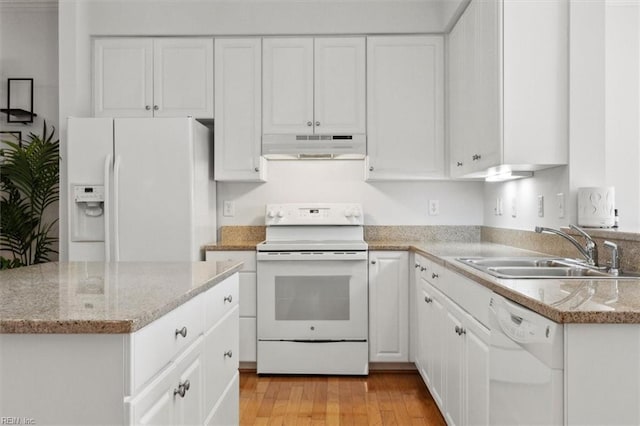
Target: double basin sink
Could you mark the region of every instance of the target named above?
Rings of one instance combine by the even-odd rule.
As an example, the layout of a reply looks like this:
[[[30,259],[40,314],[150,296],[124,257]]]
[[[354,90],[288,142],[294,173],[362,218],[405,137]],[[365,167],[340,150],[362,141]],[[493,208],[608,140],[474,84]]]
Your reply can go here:
[[[634,273],[621,273],[617,275],[609,273],[606,269],[595,267],[575,259],[536,257],[465,257],[455,259],[460,262],[498,278],[521,279],[567,278],[596,279],[610,279],[639,278],[640,274]]]

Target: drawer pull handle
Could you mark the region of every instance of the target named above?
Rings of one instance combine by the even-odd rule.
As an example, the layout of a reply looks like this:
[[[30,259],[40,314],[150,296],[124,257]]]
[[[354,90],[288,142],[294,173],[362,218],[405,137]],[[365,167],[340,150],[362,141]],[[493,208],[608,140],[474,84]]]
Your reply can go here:
[[[184,338],[186,338],[187,334],[187,327],[185,326],[180,329],[176,329],[175,331],[175,335],[176,337],[179,335],[183,337]]]
[[[176,395],[180,395],[181,399],[185,397],[186,393],[190,388],[190,382],[191,381],[187,380],[185,382],[181,383],[179,383],[178,388],[174,389],[174,398],[175,396]]]
[[[227,302],[231,303],[233,299],[232,300],[232,295],[229,295],[224,297],[224,301],[225,303]]]
[[[229,351],[224,352],[224,356],[225,358],[227,357],[232,358],[232,354],[233,355],[231,350],[227,350]]]
[[[466,330],[463,327],[455,326],[455,331],[459,336],[463,336],[461,335],[466,334]]]
[[[419,268],[422,266],[418,263],[415,263],[415,268]]]
[[[438,274],[434,273],[432,273],[432,279],[438,278],[439,276]]]
[[[425,300],[426,303],[430,303],[432,302],[432,298],[425,296],[424,300]]]
[[[420,270],[420,271],[424,271],[428,268],[425,267],[422,267],[421,265]]]

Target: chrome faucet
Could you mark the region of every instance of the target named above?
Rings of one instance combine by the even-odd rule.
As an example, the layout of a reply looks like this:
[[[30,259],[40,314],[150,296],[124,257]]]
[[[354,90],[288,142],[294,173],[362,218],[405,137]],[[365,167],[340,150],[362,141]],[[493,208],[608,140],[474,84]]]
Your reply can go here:
[[[608,271],[611,275],[617,276],[621,274],[620,265],[620,250],[617,244],[605,240],[604,245],[611,250],[611,262]]]
[[[577,226],[570,224],[569,227],[576,231],[586,239],[586,245],[584,247],[572,236],[562,231],[551,228],[535,226],[535,232],[540,233],[547,233],[559,235],[573,244],[585,258],[588,264],[592,266],[598,266],[598,253],[596,243],[587,233]]]

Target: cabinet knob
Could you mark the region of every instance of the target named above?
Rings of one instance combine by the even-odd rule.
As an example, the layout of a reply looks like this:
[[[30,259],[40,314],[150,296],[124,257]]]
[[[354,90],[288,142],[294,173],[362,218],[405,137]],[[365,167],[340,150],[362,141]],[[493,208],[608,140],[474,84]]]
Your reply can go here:
[[[259,167],[255,167],[254,170],[255,172],[259,172],[260,171]]]
[[[432,273],[432,279],[435,279],[439,277],[439,275],[435,273]]]
[[[180,395],[181,399],[185,397],[186,393],[190,388],[190,382],[191,381],[187,380],[185,382],[179,383],[178,387],[174,390],[174,398],[175,396],[176,395]]]
[[[223,303],[231,303],[232,301],[232,295],[227,295],[229,296],[225,296],[223,301],[225,302]]]
[[[422,266],[420,267],[420,271],[424,271],[428,268]]]
[[[376,260],[372,260],[371,263],[372,264],[376,264],[377,263]]]
[[[371,165],[369,168],[369,171],[373,171],[374,169],[373,165],[372,167]]]
[[[415,263],[414,267],[416,268],[420,268],[422,266],[418,263]]]
[[[425,296],[424,301],[427,303],[432,303],[432,298]]]
[[[310,121],[308,121],[307,123],[307,127],[308,125],[309,127],[313,125],[314,124]]]
[[[316,121],[315,124],[315,126],[320,126],[320,122],[318,121]]]
[[[457,162],[457,167],[459,167],[463,166],[463,162]]]
[[[158,105],[154,105],[153,110],[154,108],[154,112],[155,111],[159,110],[159,106]]]
[[[224,356],[225,358],[227,357],[232,358],[232,350],[227,350],[229,351],[224,352]]]
[[[149,111],[150,109],[151,111],[151,106],[150,105],[146,105],[145,108],[145,110]]]
[[[175,331],[175,335],[176,337],[179,335],[183,337],[184,338],[186,338],[187,334],[187,327],[185,326],[180,329],[176,329]]]

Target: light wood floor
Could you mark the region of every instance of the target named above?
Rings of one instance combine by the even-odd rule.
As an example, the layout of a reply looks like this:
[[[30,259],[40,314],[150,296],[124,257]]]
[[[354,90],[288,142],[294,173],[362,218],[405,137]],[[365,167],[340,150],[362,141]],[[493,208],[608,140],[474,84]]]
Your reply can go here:
[[[293,376],[260,376],[250,372],[242,372],[240,378],[240,425],[439,425],[445,425],[444,420],[421,378],[416,372],[402,372],[398,373],[380,372],[370,373],[368,377],[320,376],[307,377]]]

